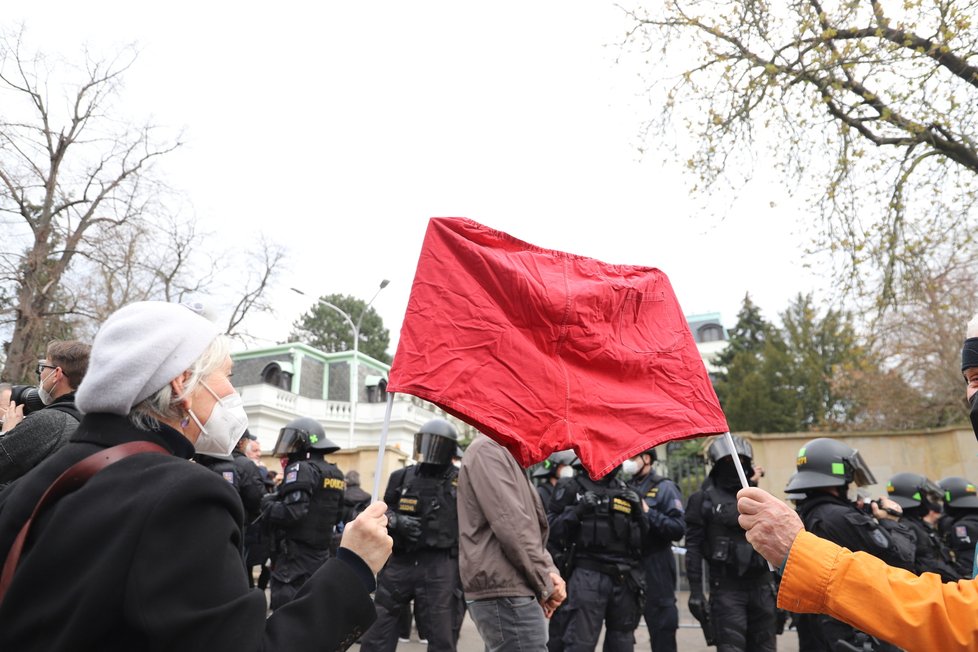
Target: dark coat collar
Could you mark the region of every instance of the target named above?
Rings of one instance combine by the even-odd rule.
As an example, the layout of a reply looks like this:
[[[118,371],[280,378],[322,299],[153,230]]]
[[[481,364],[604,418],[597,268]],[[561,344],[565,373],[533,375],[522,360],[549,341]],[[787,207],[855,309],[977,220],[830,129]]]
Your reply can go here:
[[[107,447],[134,441],[148,441],[161,445],[175,455],[189,460],[194,454],[194,447],[188,439],[174,429],[162,424],[157,429],[149,430],[138,428],[126,416],[104,413],[85,414],[70,440],[74,442],[85,442]]]

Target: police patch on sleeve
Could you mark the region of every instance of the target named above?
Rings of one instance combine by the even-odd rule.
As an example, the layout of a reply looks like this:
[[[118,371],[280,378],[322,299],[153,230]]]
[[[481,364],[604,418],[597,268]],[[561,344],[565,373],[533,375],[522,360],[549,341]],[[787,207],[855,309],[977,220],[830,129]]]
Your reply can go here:
[[[955,533],[955,537],[960,541],[970,543],[970,538],[967,531],[967,527],[963,525],[955,525],[954,529]]]
[[[284,481],[286,484],[293,483],[297,481],[298,471],[296,468],[295,470],[291,470],[286,473],[286,476]]]
[[[233,471],[223,471],[221,475],[227,482],[233,484],[234,480],[234,475]]]

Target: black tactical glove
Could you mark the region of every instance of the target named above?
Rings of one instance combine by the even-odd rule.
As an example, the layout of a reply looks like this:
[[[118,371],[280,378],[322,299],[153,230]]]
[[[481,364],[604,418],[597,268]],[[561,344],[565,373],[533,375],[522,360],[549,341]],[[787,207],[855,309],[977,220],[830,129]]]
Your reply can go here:
[[[600,497],[595,493],[591,491],[586,491],[574,508],[576,514],[579,518],[594,512],[596,507],[600,504]]]
[[[697,620],[702,622],[702,618],[709,615],[709,606],[702,592],[694,592],[689,595],[688,606],[690,612]]]
[[[621,497],[624,500],[631,506],[633,515],[642,516],[642,500],[637,492],[631,489],[627,489],[622,492]]]
[[[415,543],[420,539],[422,532],[421,518],[398,513],[394,513],[389,516],[388,525],[388,529],[392,534],[396,533],[406,541],[410,543]]]

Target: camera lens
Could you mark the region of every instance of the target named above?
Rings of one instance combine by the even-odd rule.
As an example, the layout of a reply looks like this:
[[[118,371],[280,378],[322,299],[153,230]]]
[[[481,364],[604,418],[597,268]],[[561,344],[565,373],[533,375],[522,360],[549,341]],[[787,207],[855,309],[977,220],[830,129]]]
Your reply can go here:
[[[24,385],[14,385],[11,391],[11,399],[15,404],[23,406],[23,412],[25,416],[30,413],[45,407],[40,397],[38,388],[34,386]]]

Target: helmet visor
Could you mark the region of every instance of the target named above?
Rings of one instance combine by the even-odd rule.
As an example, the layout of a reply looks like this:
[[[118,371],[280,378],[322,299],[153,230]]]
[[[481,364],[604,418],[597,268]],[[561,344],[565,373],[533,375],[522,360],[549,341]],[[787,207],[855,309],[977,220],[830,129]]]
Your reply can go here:
[[[281,429],[273,451],[274,456],[288,455],[299,450],[298,445],[300,441],[300,434],[306,432],[295,428],[286,427]]]
[[[847,459],[853,468],[853,479],[858,486],[864,486],[876,484],[876,480],[873,474],[858,451],[853,450],[852,455]]]
[[[451,463],[457,448],[457,442],[450,438],[430,433],[419,432],[415,434],[414,456],[419,463],[436,464],[447,464]]]
[[[943,504],[944,500],[944,493],[937,484],[932,481],[927,479],[922,488],[925,498],[930,502],[936,504]]]

